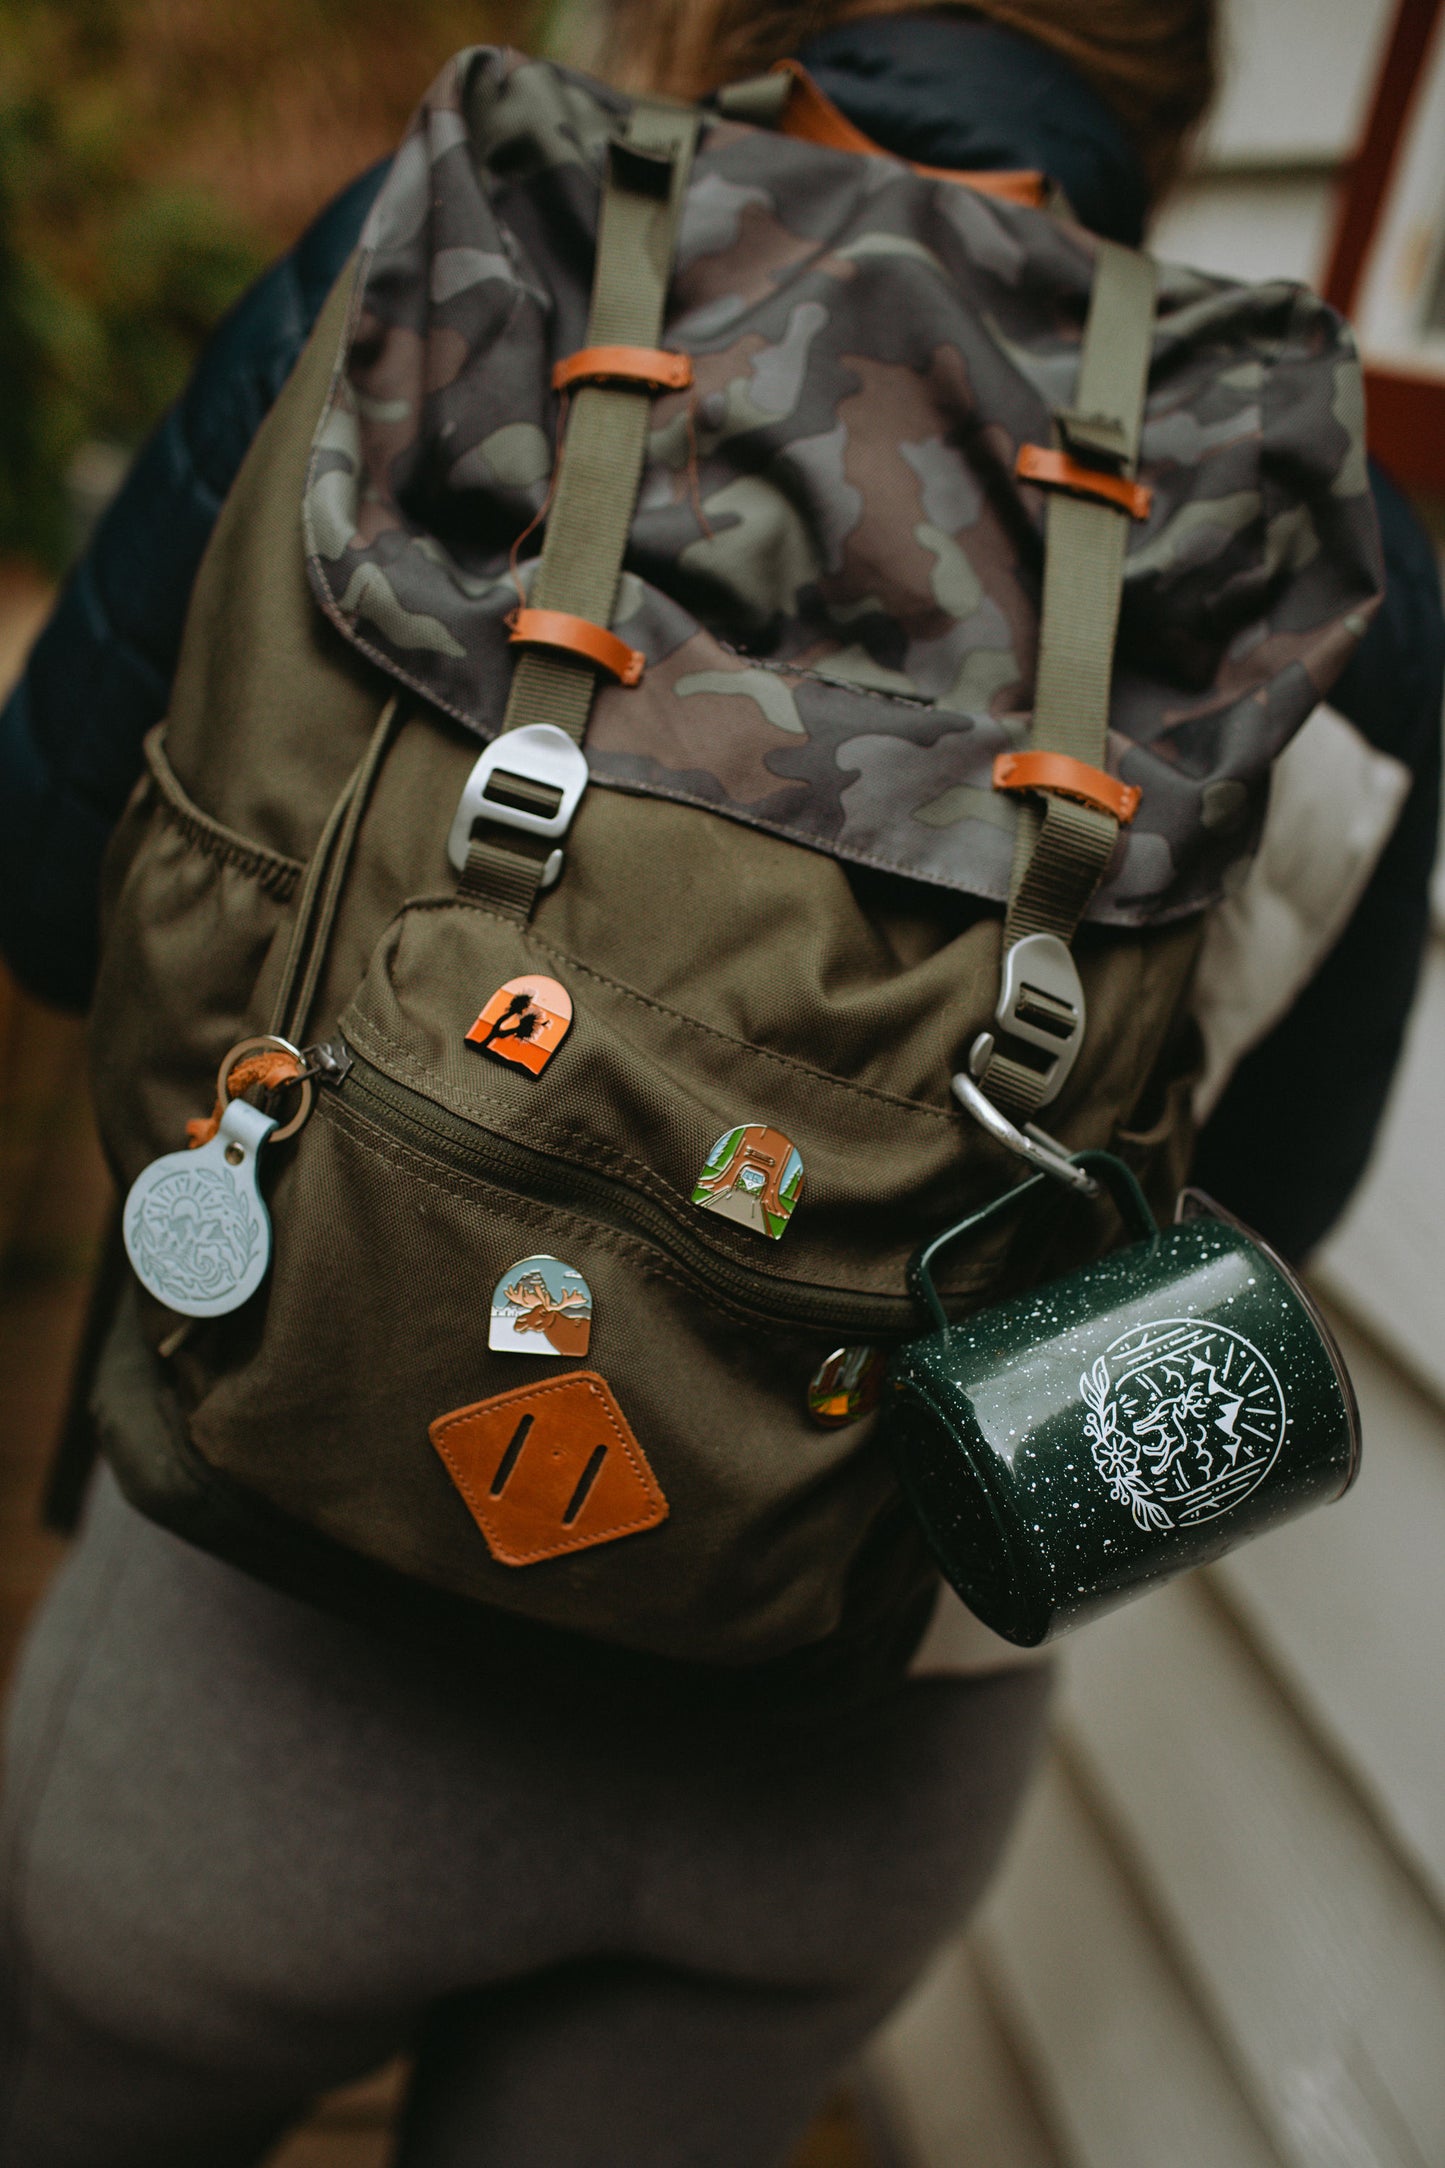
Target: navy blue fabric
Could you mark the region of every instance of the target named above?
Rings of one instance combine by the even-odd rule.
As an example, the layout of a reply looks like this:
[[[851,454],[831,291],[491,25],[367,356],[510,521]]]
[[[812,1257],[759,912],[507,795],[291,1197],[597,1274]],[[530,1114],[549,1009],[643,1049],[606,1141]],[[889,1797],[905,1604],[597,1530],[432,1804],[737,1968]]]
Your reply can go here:
[[[212,340],[185,395],[151,439],[62,595],[21,683],[0,717],[0,945],[20,980],[46,1000],[82,1009],[94,980],[98,876],[102,850],[141,767],[140,740],[165,709],[191,587],[220,504],[354,243],[386,170],[378,165],[352,186],[240,303]],[[1445,624],[1433,551],[1405,500],[1381,472],[1372,469],[1389,577],[1385,604],[1331,698],[1373,743],[1407,762],[1416,779],[1405,813],[1356,914],[1326,964],[1283,1022],[1246,1060],[1200,1141],[1198,1179],[1290,1255],[1302,1254],[1338,1216],[1366,1160],[1393,1073],[1428,931],[1427,887],[1438,822]],[[1139,166],[1108,110],[1062,61],[1018,37],[961,14],[864,19],[811,40],[801,57],[856,126],[897,154],[948,167],[1040,167],[1059,181],[1086,224],[1126,242],[1137,237],[1147,204]]]
[[[1148,209],[1147,181],[1136,153],[1107,105],[1063,59],[1014,32],[965,14],[930,13],[858,20],[832,28],[806,43],[798,56],[824,92],[874,143],[909,161],[963,170],[1039,169],[1061,186],[1075,215],[1090,230],[1134,247],[1140,242]]]

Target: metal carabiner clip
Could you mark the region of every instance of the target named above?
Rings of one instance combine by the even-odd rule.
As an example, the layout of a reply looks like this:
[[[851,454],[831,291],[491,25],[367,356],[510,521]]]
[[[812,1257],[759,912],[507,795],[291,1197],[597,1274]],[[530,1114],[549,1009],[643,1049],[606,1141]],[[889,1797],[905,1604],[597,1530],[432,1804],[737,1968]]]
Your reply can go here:
[[[951,1078],[951,1088],[957,1101],[997,1142],[1035,1168],[1081,1194],[1093,1198],[1101,1192],[1099,1183],[1074,1162],[1064,1147],[1033,1123],[1019,1129],[997,1108],[971,1076],[962,1071]]]

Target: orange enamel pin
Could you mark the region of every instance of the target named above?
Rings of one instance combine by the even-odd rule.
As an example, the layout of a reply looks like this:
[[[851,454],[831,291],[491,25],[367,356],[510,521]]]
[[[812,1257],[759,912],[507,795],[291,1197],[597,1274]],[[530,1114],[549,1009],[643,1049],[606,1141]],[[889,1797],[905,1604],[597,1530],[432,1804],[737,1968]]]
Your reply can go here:
[[[655,1527],[668,1517],[668,1502],[610,1387],[599,1374],[580,1370],[538,1386],[525,1386],[437,1418],[429,1427],[430,1438],[498,1563],[519,1568],[617,1540]]]
[[[572,1000],[563,985],[547,977],[528,975],[509,980],[493,994],[466,1035],[467,1041],[494,1058],[539,1076],[567,1036],[573,1017]]]

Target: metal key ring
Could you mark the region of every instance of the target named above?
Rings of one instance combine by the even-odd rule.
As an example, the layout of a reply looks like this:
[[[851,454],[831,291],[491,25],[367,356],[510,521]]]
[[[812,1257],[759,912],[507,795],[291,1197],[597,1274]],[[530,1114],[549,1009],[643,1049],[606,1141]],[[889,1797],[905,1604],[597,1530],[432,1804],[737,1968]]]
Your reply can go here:
[[[299,1065],[304,1061],[300,1050],[284,1039],[273,1035],[261,1035],[245,1039],[232,1047],[223,1059],[218,1073],[217,1102],[224,1109],[229,1102],[227,1087],[230,1075],[240,1060],[251,1053],[266,1051],[284,1052],[294,1057]],[[310,1077],[304,1074],[285,1081],[275,1089],[284,1089],[293,1084],[300,1085],[301,1099],[297,1111],[287,1123],[270,1131],[265,1140],[268,1145],[282,1142],[298,1131],[309,1115],[313,1097],[313,1085]]]

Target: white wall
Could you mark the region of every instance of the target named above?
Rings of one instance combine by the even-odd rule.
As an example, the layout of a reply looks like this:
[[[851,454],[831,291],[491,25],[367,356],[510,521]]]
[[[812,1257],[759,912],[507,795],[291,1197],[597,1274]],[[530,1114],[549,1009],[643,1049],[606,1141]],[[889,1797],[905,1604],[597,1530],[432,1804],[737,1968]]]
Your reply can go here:
[[[1393,10],[1391,0],[1226,0],[1223,16],[1223,86],[1217,109],[1197,148],[1193,172],[1161,209],[1150,238],[1158,254],[1223,274],[1253,280],[1284,277],[1315,283],[1322,274],[1333,224],[1336,170],[1358,142]]]

